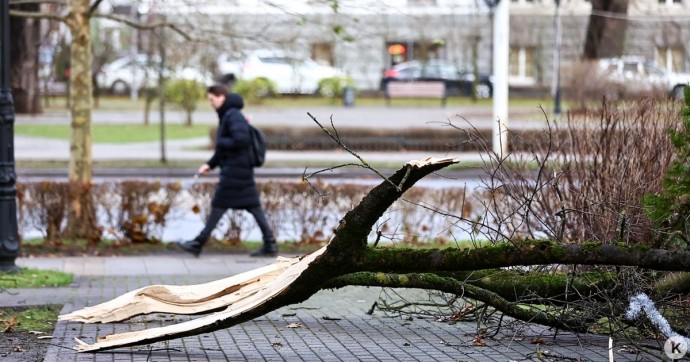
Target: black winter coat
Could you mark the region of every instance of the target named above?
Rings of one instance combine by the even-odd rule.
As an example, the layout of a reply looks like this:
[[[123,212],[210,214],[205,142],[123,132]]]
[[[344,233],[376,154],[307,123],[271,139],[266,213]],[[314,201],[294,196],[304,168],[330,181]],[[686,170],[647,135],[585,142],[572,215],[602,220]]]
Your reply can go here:
[[[211,168],[220,167],[220,179],[212,203],[212,207],[219,208],[245,209],[260,205],[259,193],[255,185],[253,167],[250,162],[249,150],[250,140],[250,131],[247,121],[240,111],[244,105],[241,97],[232,93],[227,95],[224,103],[217,111],[219,118],[219,124],[214,155],[207,163]]]

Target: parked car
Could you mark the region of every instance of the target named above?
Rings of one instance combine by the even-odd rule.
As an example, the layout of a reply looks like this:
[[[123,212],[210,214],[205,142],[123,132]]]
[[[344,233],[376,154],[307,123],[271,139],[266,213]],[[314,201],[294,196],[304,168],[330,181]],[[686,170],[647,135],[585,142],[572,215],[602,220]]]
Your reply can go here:
[[[280,93],[312,94],[317,92],[319,80],[340,76],[345,76],[345,72],[336,68],[319,64],[311,59],[300,59],[290,56],[284,52],[272,50],[257,50],[244,55],[237,56],[238,60],[232,60],[230,54],[223,54],[217,58],[218,75],[222,82],[228,83],[238,79],[252,79],[260,77],[264,77],[275,83]]]
[[[137,89],[150,88],[154,88],[158,86],[159,66],[160,62],[159,58],[155,57],[150,61],[145,53],[134,56],[125,56],[117,59],[110,63],[104,65],[97,75],[97,82],[100,87],[116,94],[123,94],[128,93],[134,86]],[[210,83],[211,77],[196,69],[191,67],[166,67],[163,74],[165,78],[186,79],[195,80],[201,83],[206,84]]]
[[[396,81],[444,81],[446,88],[446,94],[449,96],[461,95],[462,96],[472,96],[475,77],[473,73],[460,70],[459,68],[452,64],[441,60],[431,60],[426,62],[414,61],[400,63],[389,69],[384,70],[380,85],[380,89],[385,92],[388,83]],[[481,74],[476,86],[476,90],[478,98],[488,98],[492,97],[493,91],[493,83],[491,77],[485,74]]]
[[[646,61],[643,57],[630,56],[628,57],[599,59],[598,64],[605,78],[618,87],[619,93],[632,94],[644,92],[649,92],[657,90],[664,92],[675,98],[683,99],[683,91],[690,81],[690,74],[670,72],[653,62]]]

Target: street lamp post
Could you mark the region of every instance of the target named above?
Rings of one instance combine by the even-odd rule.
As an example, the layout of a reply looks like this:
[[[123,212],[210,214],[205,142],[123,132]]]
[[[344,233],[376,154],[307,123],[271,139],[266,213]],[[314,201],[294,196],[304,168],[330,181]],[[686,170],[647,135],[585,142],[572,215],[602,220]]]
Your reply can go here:
[[[509,40],[509,8],[510,2],[507,0],[485,0],[485,2],[490,8],[492,12],[493,26],[493,105],[492,150],[500,159],[508,154],[508,139],[507,135],[508,115],[508,101],[509,53],[510,49]]]
[[[0,1],[0,272],[17,271],[15,261],[19,253],[18,226],[17,228],[16,178],[14,160],[14,136],[13,131],[15,116],[10,84],[9,45],[9,1]]]
[[[562,42],[560,10],[560,0],[555,0],[556,7],[554,19],[555,35],[554,67],[554,84],[553,88],[554,100],[554,115],[558,120],[560,117],[562,112],[561,105],[561,96],[560,73],[561,44]]]

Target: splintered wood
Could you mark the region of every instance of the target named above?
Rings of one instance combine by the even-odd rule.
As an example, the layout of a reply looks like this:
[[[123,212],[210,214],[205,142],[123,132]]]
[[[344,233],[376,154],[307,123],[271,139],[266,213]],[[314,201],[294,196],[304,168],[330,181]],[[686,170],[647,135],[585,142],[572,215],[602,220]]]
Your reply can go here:
[[[236,316],[263,303],[289,286],[311,262],[325,251],[326,246],[302,258],[279,258],[276,263],[231,277],[210,283],[186,286],[174,286],[156,285],[142,288],[125,294],[108,302],[60,316],[58,320],[67,320],[91,323],[120,321],[141,314],[159,312],[182,314],[192,314],[215,309],[225,306],[224,310],[182,323],[140,331],[130,332],[101,337],[92,345],[75,338],[77,343],[76,349],[81,352],[100,350],[122,345],[127,345],[152,338],[169,335],[171,336],[194,330],[209,324]]]

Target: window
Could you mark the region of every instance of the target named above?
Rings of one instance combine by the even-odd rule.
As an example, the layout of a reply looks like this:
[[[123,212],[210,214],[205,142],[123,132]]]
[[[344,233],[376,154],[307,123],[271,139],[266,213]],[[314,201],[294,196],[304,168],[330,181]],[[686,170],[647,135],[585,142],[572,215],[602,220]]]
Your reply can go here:
[[[311,55],[312,59],[318,63],[331,66],[334,65],[334,52],[333,47],[331,43],[324,42],[322,43],[315,43],[311,44]]]
[[[679,5],[683,3],[683,0],[658,0],[660,5],[670,5],[675,4]]]
[[[511,47],[509,57],[509,74],[511,83],[518,84],[518,83],[525,84],[534,84],[536,75],[535,68],[535,47]]]
[[[681,48],[675,47],[658,47],[656,50],[656,62],[663,68],[669,71],[676,72],[681,72],[683,69],[682,65],[683,57],[683,53]]]

